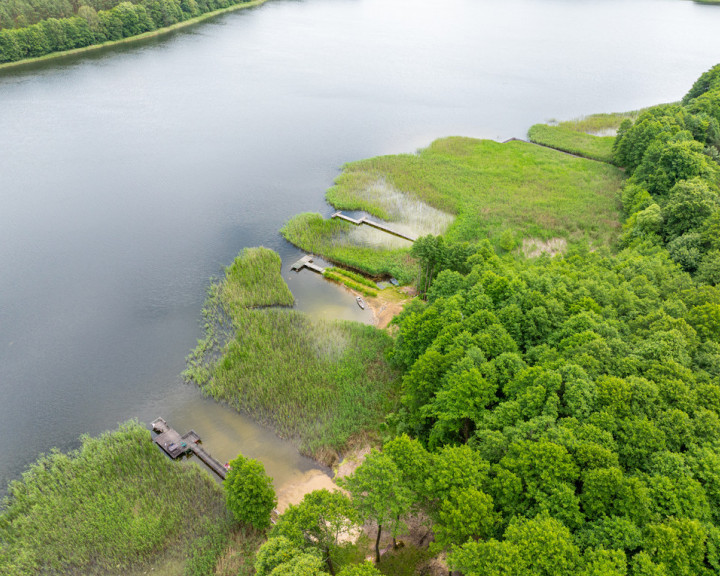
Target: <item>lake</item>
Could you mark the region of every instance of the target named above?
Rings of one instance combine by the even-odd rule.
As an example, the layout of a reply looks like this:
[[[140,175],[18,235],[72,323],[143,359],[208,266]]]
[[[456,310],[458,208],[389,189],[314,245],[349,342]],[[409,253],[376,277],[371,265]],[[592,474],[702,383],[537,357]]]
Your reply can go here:
[[[133,417],[146,423],[161,415],[178,430],[194,428],[217,457],[227,461],[239,451],[262,460],[278,484],[288,483],[315,464],[253,421],[207,399],[180,379],[185,357],[201,334],[201,308],[208,285],[244,246],[263,245],[278,251],[299,310],[369,322],[350,295],[309,272],[291,273],[287,267],[301,254],[276,232],[291,215],[305,211],[332,213],[323,196],[345,162],[387,153],[413,152],[441,136],[462,135],[502,140],[524,136],[532,123],[598,112],[624,111],[680,99],[699,75],[720,60],[720,8],[678,0],[274,0],[258,8],[240,11],[155,39],[0,72],[0,490],[44,451],[77,447],[80,434],[97,434]]]

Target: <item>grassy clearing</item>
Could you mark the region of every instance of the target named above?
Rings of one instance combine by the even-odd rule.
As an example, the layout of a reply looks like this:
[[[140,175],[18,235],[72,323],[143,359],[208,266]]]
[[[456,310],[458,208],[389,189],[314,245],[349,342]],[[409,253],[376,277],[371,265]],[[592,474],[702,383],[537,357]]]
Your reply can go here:
[[[294,302],[294,297],[281,275],[281,260],[279,255],[272,250],[262,247],[245,248],[229,267],[225,268],[225,278],[220,291],[220,297],[228,310],[233,312],[243,308],[280,305],[285,306],[292,306]]]
[[[392,341],[388,335],[372,327],[350,322],[315,321],[302,313],[272,309],[260,311],[244,310],[233,319],[237,337],[226,344],[218,361],[192,368],[186,373],[207,395],[229,404],[238,410],[251,413],[255,419],[273,427],[281,437],[297,441],[304,452],[326,461],[333,458],[331,453],[341,451],[353,436],[377,429],[395,392],[396,375],[385,362],[383,354]],[[203,364],[202,358],[196,355],[195,362]]]
[[[231,532],[232,521],[226,510],[222,490],[205,472],[194,466],[174,463],[164,456],[151,441],[150,432],[136,423],[123,424],[117,431],[95,438],[83,437],[81,449],[69,454],[54,452],[41,458],[23,474],[22,480],[10,483],[8,499],[4,502],[0,517],[0,573],[14,576],[30,574],[117,574],[138,573],[170,566],[189,574],[207,573],[193,570],[192,543],[210,539],[222,550]]]
[[[615,136],[596,136],[561,126],[552,126],[544,124],[536,124],[529,129],[528,136],[530,141],[562,151],[607,163],[612,163],[612,153]]]
[[[353,243],[350,236],[356,226],[338,219],[326,220],[318,213],[303,213],[293,217],[281,228],[281,233],[287,240],[306,251],[320,255],[329,260],[359,270],[376,277],[387,275],[393,276],[404,283],[411,282],[417,275],[415,263],[410,257],[408,248],[388,249],[378,249]]]

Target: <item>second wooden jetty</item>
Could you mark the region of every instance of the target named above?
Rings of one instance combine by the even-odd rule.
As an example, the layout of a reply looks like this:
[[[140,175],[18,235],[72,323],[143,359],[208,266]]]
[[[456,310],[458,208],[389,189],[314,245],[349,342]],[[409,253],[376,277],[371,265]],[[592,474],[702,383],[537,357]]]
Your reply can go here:
[[[193,429],[182,436],[175,430],[169,426],[163,418],[158,418],[152,422],[153,431],[158,435],[152,440],[172,458],[175,459],[190,452],[194,454],[216,474],[222,479],[226,478],[227,469],[199,444],[201,440],[198,434]]]
[[[354,219],[346,215],[342,214],[342,212],[338,211],[331,216],[331,218],[338,218],[358,226],[364,224],[366,224],[370,226],[401,238],[414,242],[417,240],[417,237],[411,235],[403,232],[398,231],[385,224],[384,224],[371,220],[365,216],[359,219]]]

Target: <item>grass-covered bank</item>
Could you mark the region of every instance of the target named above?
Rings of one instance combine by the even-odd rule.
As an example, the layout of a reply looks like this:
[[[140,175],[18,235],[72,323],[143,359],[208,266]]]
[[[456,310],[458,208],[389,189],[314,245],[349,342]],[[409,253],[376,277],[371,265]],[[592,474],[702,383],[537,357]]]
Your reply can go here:
[[[4,38],[0,33],[0,70],[17,67],[53,59],[82,54],[87,52],[156,37],[196,24],[225,13],[248,8],[252,8],[263,4],[269,0],[250,0],[244,2],[192,16],[185,20],[168,25],[103,41],[94,41],[95,35],[91,28],[91,24],[79,22],[86,19],[78,17],[54,21],[61,23],[65,20],[73,20],[74,29],[87,27],[85,34],[88,38],[88,42],[78,47],[49,51],[43,48],[45,41],[39,41],[40,34],[44,32],[42,23],[29,27],[25,30],[38,28],[31,33],[27,34],[28,39],[22,42],[38,41],[41,47],[34,47],[26,46],[26,50],[30,55],[18,59],[12,55],[21,49],[17,39]],[[67,36],[70,31],[63,31],[59,36]],[[114,19],[114,29],[117,29],[117,19]],[[124,28],[121,20],[119,27]],[[100,15],[96,13],[95,20]]]
[[[620,190],[624,175],[615,167],[517,141],[502,144],[492,141],[453,137],[438,140],[416,154],[378,157],[347,164],[326,197],[335,208],[346,210],[362,210],[400,225],[404,224],[418,236],[429,233],[440,235],[452,242],[475,241],[487,238],[497,247],[512,249],[524,240],[562,238],[570,244],[612,245],[620,230]],[[345,222],[323,219],[319,214],[301,214],[288,221],[281,231],[285,238],[305,250],[320,254],[331,260],[375,276],[389,274],[407,282],[417,278],[417,266],[409,257],[409,247],[381,246],[358,240],[357,228]],[[437,231],[428,231],[427,221],[443,223]],[[394,199],[390,210],[386,201],[387,197]],[[403,205],[411,216],[405,221]]]
[[[530,141],[562,151],[608,163],[613,163],[613,146],[615,139],[615,134],[623,121],[627,119],[634,121],[642,111],[625,113],[607,113],[591,115],[577,119],[558,123],[552,122],[534,125],[529,129],[528,134]]]
[[[23,479],[9,484],[9,495],[0,512],[0,573],[9,576],[44,574],[115,574],[144,573],[152,570],[166,574],[204,574],[203,564],[215,565],[216,555],[222,552],[232,529],[231,519],[225,509],[224,495],[215,481],[201,468],[170,461],[151,441],[150,432],[136,423],[130,422],[97,438],[83,437],[80,450],[66,454],[55,452],[42,457],[23,474]]]
[[[274,309],[254,310],[249,308],[259,305],[288,304],[289,291],[280,275],[279,257],[268,249],[244,250],[226,271],[225,279],[211,288],[204,309],[206,335],[189,357],[185,377],[200,386],[204,393],[251,415],[257,420],[274,428],[280,436],[296,441],[303,451],[329,464],[355,437],[376,434],[384,415],[394,401],[395,373],[385,362],[384,353],[391,343],[390,336],[374,328],[349,322],[319,321],[296,311]]]

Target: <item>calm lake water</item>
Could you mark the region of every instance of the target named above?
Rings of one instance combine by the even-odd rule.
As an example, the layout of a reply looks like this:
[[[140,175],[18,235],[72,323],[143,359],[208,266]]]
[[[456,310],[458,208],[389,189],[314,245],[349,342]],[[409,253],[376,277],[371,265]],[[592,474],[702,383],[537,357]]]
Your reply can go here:
[[[597,112],[625,111],[681,98],[699,74],[720,61],[720,8],[678,0],[276,0],[256,9],[236,12],[162,38],[0,74],[0,491],[43,451],[73,448],[82,433],[97,434],[133,417],[147,423],[160,414],[178,429],[194,428],[221,460],[242,452],[261,459],[280,485],[314,465],[262,427],[206,399],[179,379],[186,355],[201,335],[200,312],[207,284],[245,246],[265,245],[278,251],[301,310],[367,321],[350,296],[307,272],[295,275],[286,268],[300,253],[283,241],[276,231],[291,215],[304,211],[332,212],[322,198],[344,162],[376,155],[414,151],[440,136],[461,135],[499,139],[524,136],[531,123]]]

